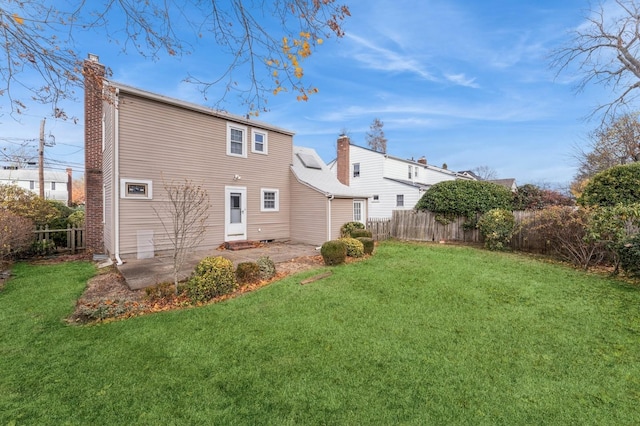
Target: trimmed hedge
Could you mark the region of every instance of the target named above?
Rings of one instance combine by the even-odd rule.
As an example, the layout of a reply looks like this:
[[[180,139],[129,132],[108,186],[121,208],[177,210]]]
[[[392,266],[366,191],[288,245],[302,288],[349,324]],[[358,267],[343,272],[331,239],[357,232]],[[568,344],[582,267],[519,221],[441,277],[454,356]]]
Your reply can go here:
[[[345,237],[339,239],[345,243],[347,250],[347,256],[352,257],[362,257],[364,254],[364,248],[362,243],[356,239],[352,238]]]
[[[597,174],[588,182],[582,194],[578,200],[578,203],[583,206],[614,206],[618,204],[628,205],[640,202],[640,162],[615,166]]]
[[[341,230],[340,228],[341,236],[342,237],[353,237],[352,233],[356,230],[361,230],[365,229],[365,225],[360,222],[354,221],[350,222],[348,222],[342,225]]]
[[[254,283],[260,281],[260,266],[255,262],[242,262],[237,265],[236,271],[236,278],[239,284],[249,284]]]
[[[365,255],[369,255],[373,254],[375,244],[373,239],[368,237],[358,237],[357,240],[360,241],[363,245],[364,253]]]
[[[321,254],[323,258],[325,265],[331,266],[341,264],[345,262],[347,254],[347,246],[345,242],[341,240],[331,240],[324,243],[321,248]]]
[[[225,258],[219,256],[215,257],[207,257],[200,261],[196,267],[192,277],[187,283],[185,289],[189,298],[194,302],[206,302],[218,296],[230,293],[236,290],[238,286],[232,262]]]

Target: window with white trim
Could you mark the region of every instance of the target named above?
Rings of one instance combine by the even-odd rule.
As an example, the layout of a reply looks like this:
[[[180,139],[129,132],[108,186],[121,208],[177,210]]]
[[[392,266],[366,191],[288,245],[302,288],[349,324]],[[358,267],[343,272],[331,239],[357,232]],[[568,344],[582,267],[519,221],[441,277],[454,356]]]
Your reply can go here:
[[[360,177],[360,163],[354,163],[353,166],[353,177]]]
[[[268,136],[266,132],[259,131],[255,129],[252,129],[252,152],[262,154],[268,154]]]
[[[52,190],[56,190],[56,182],[52,182],[54,181],[50,182],[50,189]]]
[[[372,201],[375,203],[379,202],[379,195],[373,195]]]
[[[231,123],[227,123],[227,155],[234,156],[243,157],[247,158],[246,138],[247,140],[247,128],[243,126],[236,125]]]
[[[261,191],[261,212],[272,212],[279,211],[279,190],[277,189],[263,188]]]
[[[150,180],[130,179],[124,178],[120,180],[120,198],[135,199],[152,199],[152,181]]]
[[[34,181],[30,181],[29,184],[29,186],[30,190],[34,190],[35,188],[35,183]]]
[[[412,173],[413,167],[410,165],[408,165],[408,179],[412,179]]]
[[[404,207],[404,195],[402,194],[397,194],[396,199],[396,206],[399,207]]]

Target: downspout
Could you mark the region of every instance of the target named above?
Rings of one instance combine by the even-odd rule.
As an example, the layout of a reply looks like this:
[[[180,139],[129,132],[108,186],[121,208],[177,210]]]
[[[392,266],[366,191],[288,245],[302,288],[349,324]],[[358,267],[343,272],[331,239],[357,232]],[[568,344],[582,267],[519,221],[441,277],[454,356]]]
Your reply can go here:
[[[328,203],[327,225],[327,241],[331,240],[332,238],[331,232],[331,228],[332,220],[331,222],[332,210],[332,205],[331,201],[335,198],[333,194],[327,197]]]
[[[115,215],[114,220],[114,227],[115,251],[114,256],[117,262],[117,265],[121,265],[124,263],[120,257],[120,195],[119,172],[119,107],[118,103],[119,99],[119,89],[116,87],[114,106],[115,110],[114,115],[114,176],[112,180],[112,192],[114,195],[114,211]]]

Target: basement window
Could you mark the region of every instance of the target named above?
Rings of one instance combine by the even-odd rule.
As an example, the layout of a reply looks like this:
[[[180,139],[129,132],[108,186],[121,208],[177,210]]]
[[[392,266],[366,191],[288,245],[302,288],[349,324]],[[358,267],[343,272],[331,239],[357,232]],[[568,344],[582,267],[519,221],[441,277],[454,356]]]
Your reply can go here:
[[[120,184],[120,198],[135,199],[152,199],[152,180],[128,179],[122,178]]]

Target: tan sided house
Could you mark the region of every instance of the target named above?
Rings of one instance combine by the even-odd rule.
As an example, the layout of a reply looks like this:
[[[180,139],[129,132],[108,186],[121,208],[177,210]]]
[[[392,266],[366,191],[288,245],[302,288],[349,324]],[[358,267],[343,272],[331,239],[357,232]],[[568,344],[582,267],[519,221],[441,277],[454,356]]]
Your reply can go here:
[[[326,205],[316,209],[300,186],[314,185],[295,175],[297,157],[294,161],[293,132],[264,123],[148,92],[104,79],[104,66],[98,63],[97,57],[92,55],[85,62],[85,163],[87,247],[95,253],[104,253],[115,260],[152,257],[171,248],[167,234],[157,214],[167,200],[163,182],[190,180],[206,189],[211,200],[206,235],[198,250],[213,250],[225,242],[242,240],[265,241],[296,241],[318,245],[331,238],[336,238],[335,227],[353,219],[354,199],[361,200],[354,192],[342,194],[322,193],[326,200],[339,198],[351,208],[327,210]],[[316,156],[324,171],[327,166]],[[358,218],[366,220],[364,209]],[[309,231],[321,229],[322,235]]]

